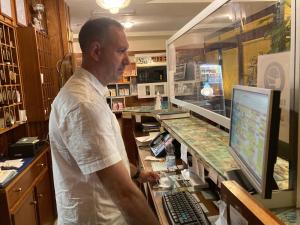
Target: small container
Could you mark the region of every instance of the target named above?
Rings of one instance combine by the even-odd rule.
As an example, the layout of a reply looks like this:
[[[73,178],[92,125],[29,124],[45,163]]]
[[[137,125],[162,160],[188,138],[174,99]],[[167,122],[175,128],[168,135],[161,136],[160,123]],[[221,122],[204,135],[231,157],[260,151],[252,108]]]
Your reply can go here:
[[[176,159],[174,151],[175,149],[174,150],[174,146],[171,141],[170,143],[166,143],[165,147],[166,151],[166,165],[168,169],[172,169],[172,168],[176,167]]]

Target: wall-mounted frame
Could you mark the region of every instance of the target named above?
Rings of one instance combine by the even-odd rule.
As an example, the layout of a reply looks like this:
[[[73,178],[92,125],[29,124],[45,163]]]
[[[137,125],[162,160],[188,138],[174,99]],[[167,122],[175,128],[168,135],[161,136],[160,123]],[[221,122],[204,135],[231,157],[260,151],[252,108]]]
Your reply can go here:
[[[16,10],[16,17],[17,23],[21,25],[26,26],[28,25],[27,22],[26,10],[25,3],[26,0],[15,0]]]
[[[1,3],[1,14],[8,17],[12,18],[12,11],[11,0],[1,0],[0,5]]]

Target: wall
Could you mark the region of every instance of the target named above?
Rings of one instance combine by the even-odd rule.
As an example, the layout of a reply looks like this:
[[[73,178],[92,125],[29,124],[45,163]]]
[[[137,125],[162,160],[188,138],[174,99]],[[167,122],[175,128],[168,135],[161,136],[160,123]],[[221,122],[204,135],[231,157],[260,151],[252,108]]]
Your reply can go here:
[[[158,50],[165,50],[166,48],[165,41],[170,37],[166,36],[159,36],[155,37],[151,36],[147,37],[130,37],[129,35],[128,39],[129,43],[129,51],[131,52],[142,51],[144,52]],[[80,47],[77,39],[76,38],[73,44],[73,52],[76,53],[81,53]]]

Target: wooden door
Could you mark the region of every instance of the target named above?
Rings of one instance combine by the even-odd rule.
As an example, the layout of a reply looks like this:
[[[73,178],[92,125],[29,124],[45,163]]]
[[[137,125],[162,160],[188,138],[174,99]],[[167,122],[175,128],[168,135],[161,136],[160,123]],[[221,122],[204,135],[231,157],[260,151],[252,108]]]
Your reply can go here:
[[[55,216],[54,215],[54,211],[52,194],[52,190],[49,175],[48,173],[45,173],[43,177],[39,180],[36,186],[36,192],[38,204],[38,213],[39,217],[40,225],[53,225],[54,223]]]
[[[25,199],[21,205],[16,211],[11,214],[12,220],[13,225],[38,225],[37,221],[36,206],[37,203],[34,197],[34,192],[30,192],[25,198]]]

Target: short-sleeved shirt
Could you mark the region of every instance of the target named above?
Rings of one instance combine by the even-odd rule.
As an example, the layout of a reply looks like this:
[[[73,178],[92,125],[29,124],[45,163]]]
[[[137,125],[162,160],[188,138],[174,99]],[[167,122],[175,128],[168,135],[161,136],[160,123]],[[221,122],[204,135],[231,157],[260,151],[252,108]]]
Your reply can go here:
[[[118,122],[108,105],[105,96],[108,91],[93,75],[84,69],[78,69],[61,90],[53,102],[49,122],[49,132],[52,158],[54,182],[58,217],[58,225],[68,224],[69,225],[126,224],[126,223],[121,213],[112,201],[95,172],[115,164],[122,160],[125,165],[129,176],[129,164]]]

